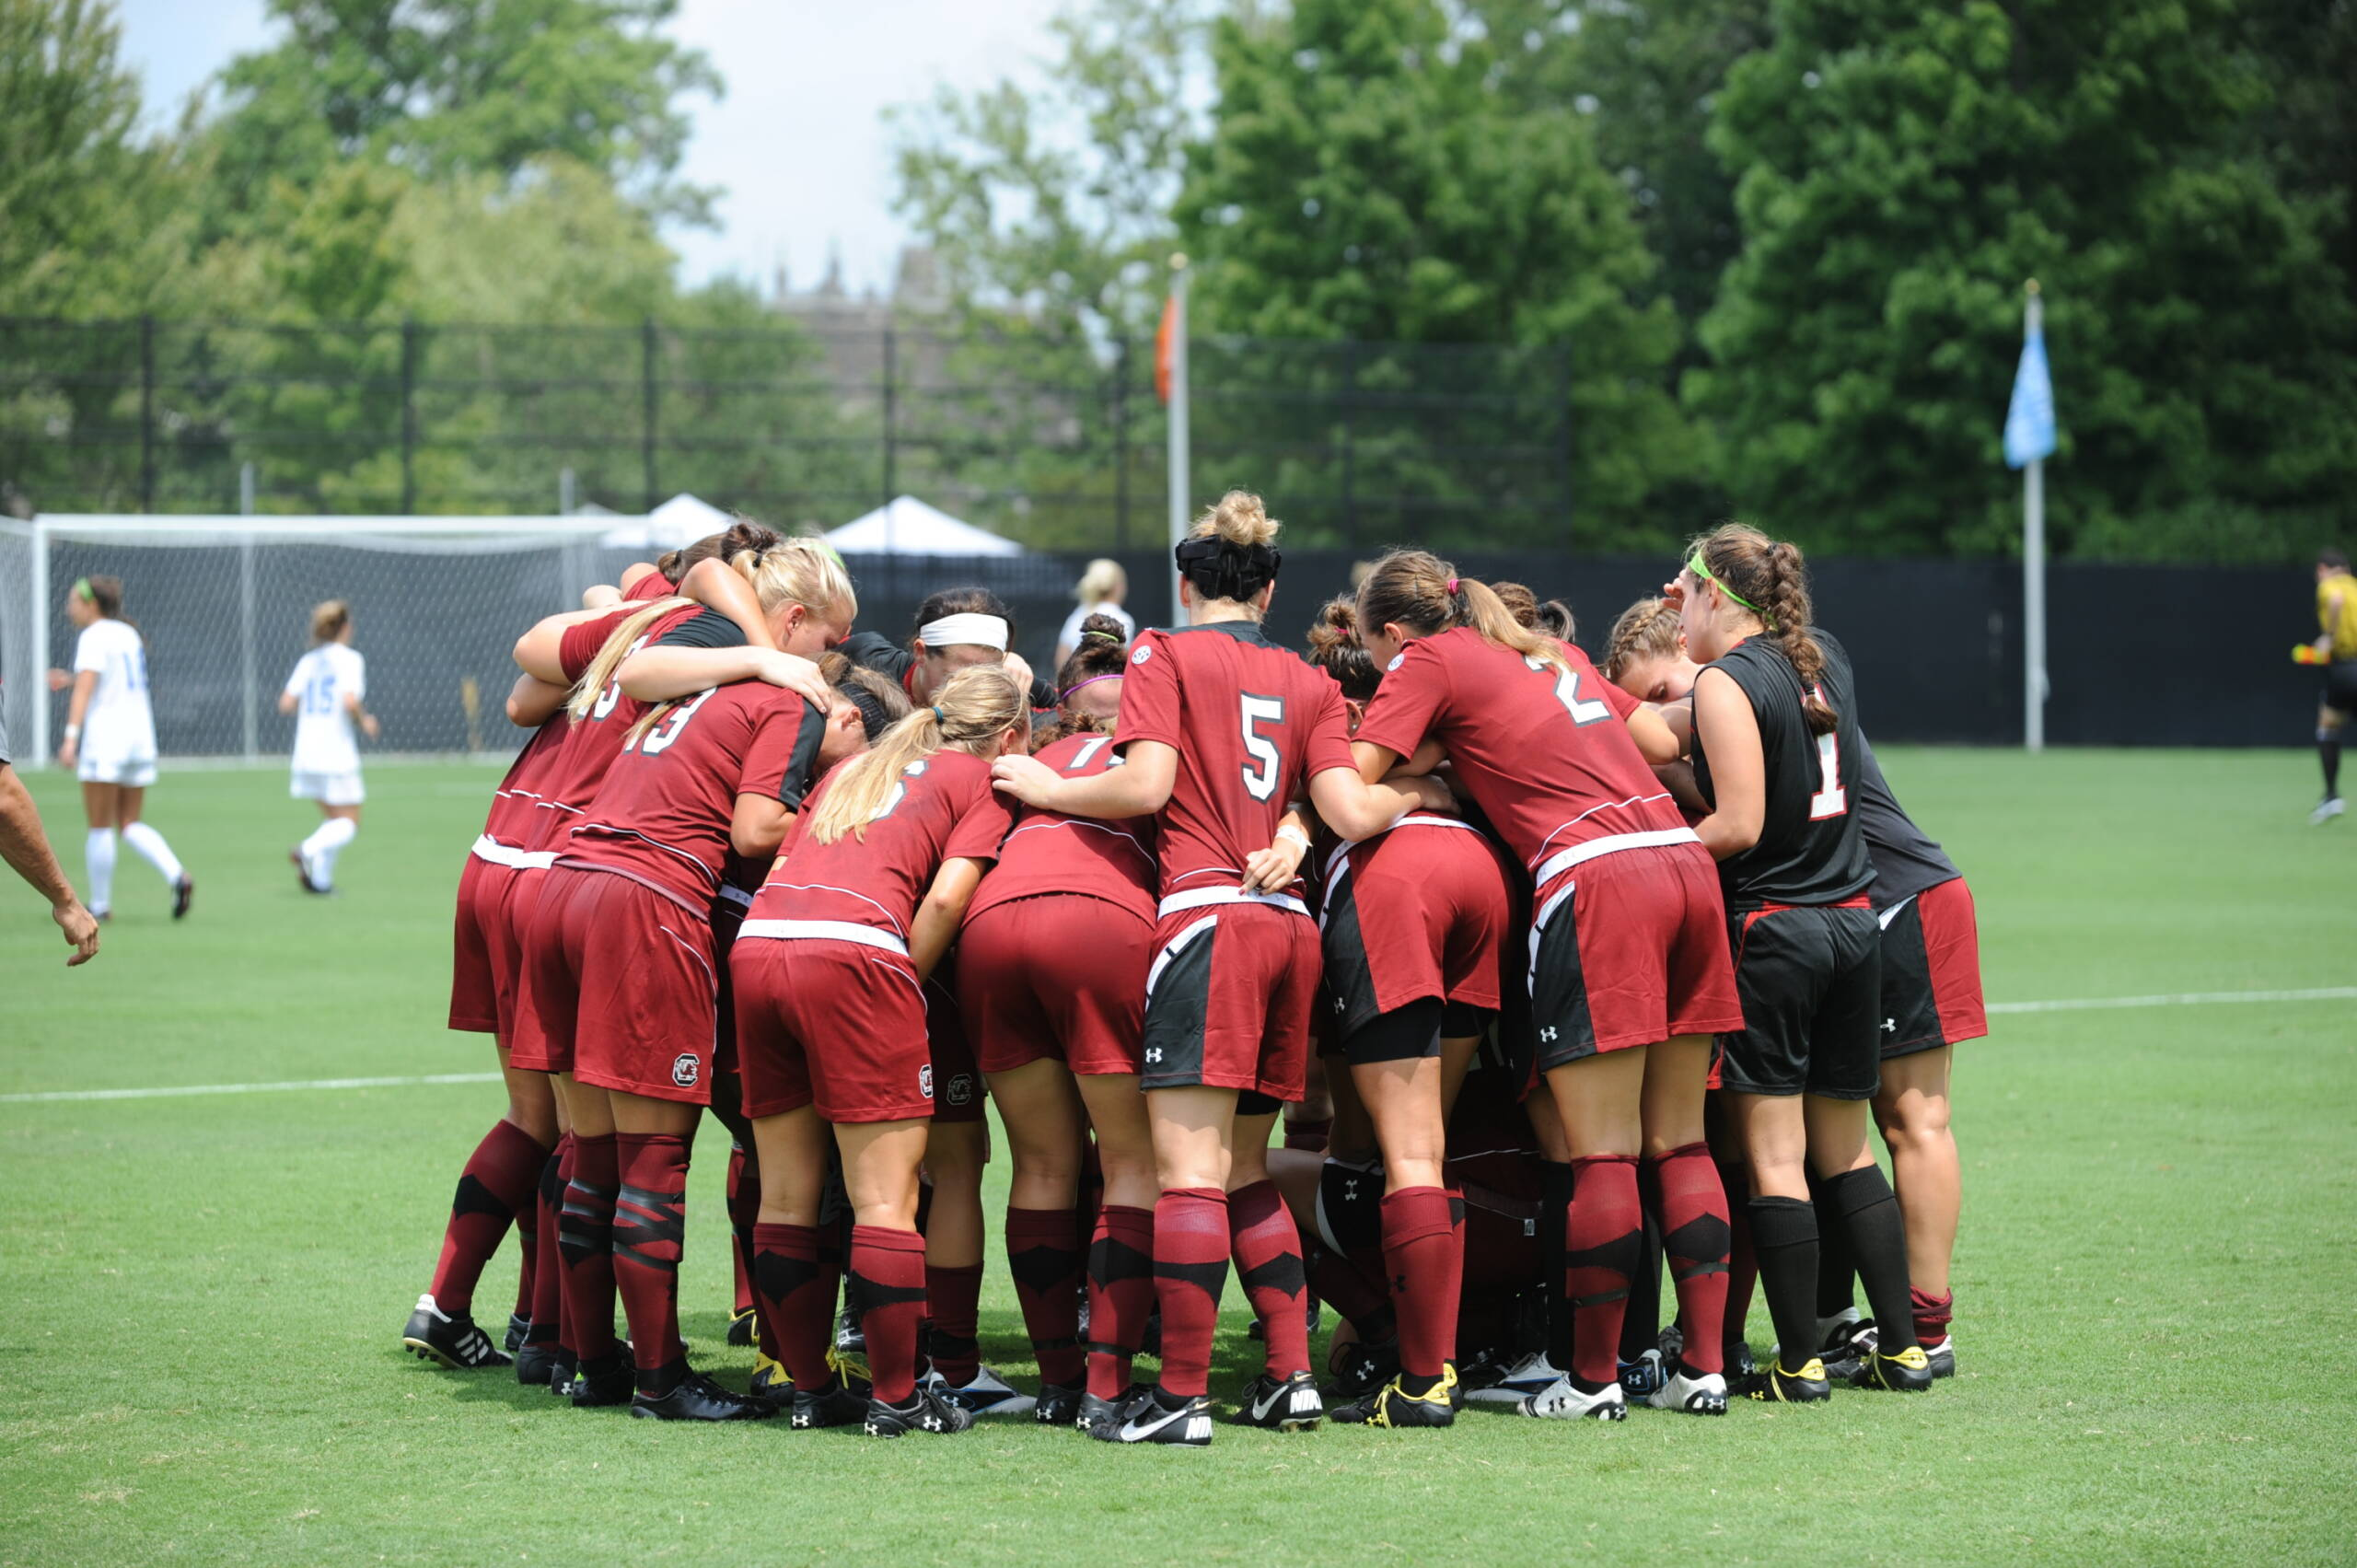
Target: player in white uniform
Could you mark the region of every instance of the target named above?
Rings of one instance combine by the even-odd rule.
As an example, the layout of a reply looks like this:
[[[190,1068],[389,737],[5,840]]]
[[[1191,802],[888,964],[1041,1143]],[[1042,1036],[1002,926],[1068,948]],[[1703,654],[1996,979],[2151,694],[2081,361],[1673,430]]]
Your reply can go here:
[[[324,821],[290,854],[306,892],[331,893],[335,859],[355,836],[365,794],[354,730],[354,721],[373,741],[379,734],[378,721],[365,709],[366,683],[364,657],[350,646],[353,624],[347,601],[333,599],[319,604],[310,616],[313,647],[296,665],[278,701],[281,714],[299,714],[294,743],[290,796],[318,801]]]
[[[136,628],[122,618],[122,587],[117,577],[78,578],[66,596],[66,615],[79,632],[72,673],[52,669],[48,677],[52,690],[73,690],[59,763],[78,769],[89,830],[85,851],[90,894],[87,907],[99,920],[110,919],[111,889],[117,854],[117,835],[156,867],[173,891],[172,918],[184,918],[192,901],[192,882],[159,831],[141,819],[145,791],[157,778],[157,745],[144,640]]]

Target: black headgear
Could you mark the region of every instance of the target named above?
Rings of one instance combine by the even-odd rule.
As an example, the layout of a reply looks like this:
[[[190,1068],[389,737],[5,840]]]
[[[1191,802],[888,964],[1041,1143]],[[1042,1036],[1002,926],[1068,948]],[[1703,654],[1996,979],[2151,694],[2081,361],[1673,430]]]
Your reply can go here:
[[[860,685],[847,683],[834,688],[837,694],[860,712],[865,738],[872,743],[893,723],[893,717],[875,692]]]
[[[1248,601],[1276,578],[1282,561],[1282,552],[1271,545],[1240,546],[1214,536],[1185,540],[1174,549],[1174,559],[1180,573],[1209,598]]]

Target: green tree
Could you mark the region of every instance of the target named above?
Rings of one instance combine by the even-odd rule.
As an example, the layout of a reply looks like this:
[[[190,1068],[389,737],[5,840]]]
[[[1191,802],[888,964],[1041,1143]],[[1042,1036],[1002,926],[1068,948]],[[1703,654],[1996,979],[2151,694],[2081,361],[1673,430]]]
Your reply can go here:
[[[1980,0],[1939,10],[1887,0],[1776,0],[1774,44],[1735,68],[1719,106],[1713,144],[1735,171],[1747,243],[1702,330],[1713,364],[1686,378],[1689,406],[1716,424],[1724,485],[1747,516],[1826,548],[1877,552],[2005,551],[2016,533],[2016,480],[1999,464],[2000,429],[2018,341],[2022,280],[2041,279],[2063,446],[2048,487],[2057,543],[2079,554],[2282,555],[2357,477],[2349,298],[2325,251],[2319,207],[2284,195],[2265,162],[2237,150],[2238,126],[2268,100],[2265,81],[2237,42],[2225,0]]]

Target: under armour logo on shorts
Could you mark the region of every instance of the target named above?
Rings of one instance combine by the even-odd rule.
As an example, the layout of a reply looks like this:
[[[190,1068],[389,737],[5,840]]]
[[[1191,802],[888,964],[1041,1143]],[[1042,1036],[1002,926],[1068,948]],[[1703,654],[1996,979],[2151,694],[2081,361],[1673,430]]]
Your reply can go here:
[[[1149,1048],[1144,1054],[1145,1061],[1150,1063],[1159,1063],[1163,1059],[1164,1053],[1162,1048]]]
[[[1539,1034],[1542,1040],[1552,1041],[1558,1040],[1559,1032],[1555,1027],[1547,1027],[1540,1029]]]
[[[934,1098],[933,1069],[929,1063],[921,1067],[918,1076],[919,1086],[923,1097],[929,1100]]]
[[[693,1052],[683,1052],[676,1056],[671,1067],[671,1076],[675,1085],[681,1087],[690,1087],[697,1083],[700,1072],[700,1060]]]

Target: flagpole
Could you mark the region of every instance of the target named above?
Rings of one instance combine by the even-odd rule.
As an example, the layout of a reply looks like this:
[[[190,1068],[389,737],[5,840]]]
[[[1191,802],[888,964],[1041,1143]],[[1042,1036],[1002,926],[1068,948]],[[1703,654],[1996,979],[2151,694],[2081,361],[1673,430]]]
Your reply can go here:
[[[1190,526],[1190,447],[1188,354],[1188,259],[1182,251],[1171,255],[1170,343],[1168,360],[1168,511],[1170,541],[1174,550],[1185,539]],[[1183,626],[1187,620],[1179,595],[1179,580],[1175,560],[1170,572],[1170,627]]]
[[[2045,743],[2044,707],[2048,695],[2046,575],[2042,458],[2033,458],[2025,467],[2023,563],[2025,684],[2025,745],[2029,753],[2042,752]],[[2026,284],[2025,342],[2035,342],[2042,339],[2042,304],[2038,282],[2033,278]]]

